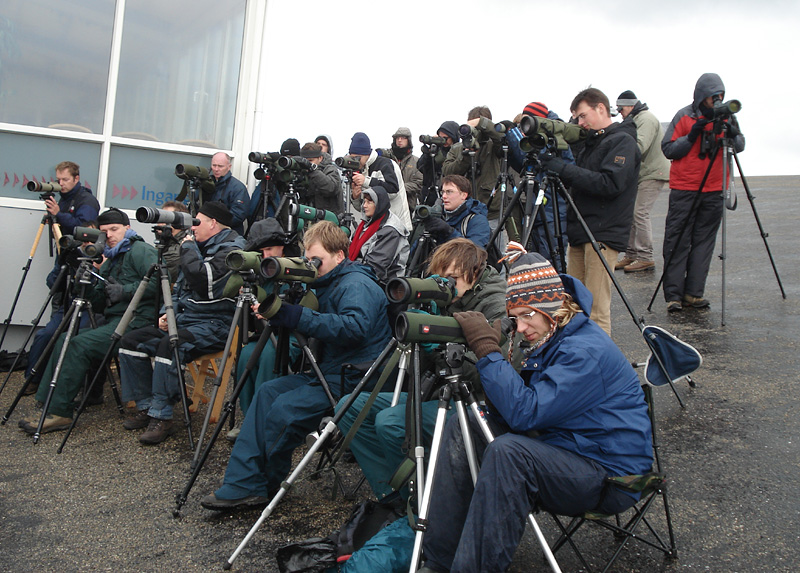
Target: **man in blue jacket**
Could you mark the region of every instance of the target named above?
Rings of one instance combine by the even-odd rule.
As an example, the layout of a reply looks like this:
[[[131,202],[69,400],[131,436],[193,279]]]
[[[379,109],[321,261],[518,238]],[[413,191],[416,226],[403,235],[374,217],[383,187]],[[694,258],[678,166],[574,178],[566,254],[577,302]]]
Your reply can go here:
[[[231,175],[231,158],[227,153],[219,152],[212,156],[211,167],[215,188],[212,200],[222,202],[230,212],[232,216],[230,227],[240,235],[244,235],[243,223],[247,219],[250,203],[250,198],[245,185]]]
[[[173,291],[173,303],[178,331],[179,355],[183,361],[221,350],[225,344],[235,307],[233,299],[224,296],[223,291],[231,272],[224,261],[231,250],[244,248],[245,240],[229,227],[233,219],[225,205],[219,202],[211,201],[204,203],[196,216],[200,223],[192,227],[195,236],[185,235],[180,250],[180,272]],[[123,426],[129,430],[148,428],[138,439],[142,444],[159,444],[176,431],[172,421],[174,405],[182,398],[177,369],[169,340],[166,314],[161,314],[157,327],[149,326],[129,332],[120,340],[119,359],[123,401],[136,401],[137,413],[123,421]],[[156,357],[152,367],[151,357]]]
[[[96,220],[100,209],[98,201],[87,188],[83,187],[80,181],[79,165],[70,161],[63,161],[56,166],[57,183],[61,186],[60,197],[57,203],[54,197],[45,200],[46,211],[55,217],[56,222],[60,225],[63,234],[72,234],[76,226],[85,226],[87,222]]]
[[[358,381],[358,374],[346,375],[343,384],[340,377],[341,365],[347,363],[357,364],[374,361],[390,340],[390,330],[386,315],[387,299],[370,269],[347,259],[348,239],[341,229],[327,221],[322,221],[309,228],[304,237],[307,258],[320,260],[317,279],[312,283],[319,302],[319,311],[293,304],[284,303],[270,322],[271,327],[285,327],[322,342],[317,358],[320,368],[336,400],[352,391]],[[322,418],[334,409],[314,374],[294,374],[266,382],[260,386],[246,415],[229,461],[222,487],[201,499],[203,507],[213,510],[231,510],[266,504],[290,470],[292,453],[310,431],[317,429]]]
[[[506,293],[506,307],[518,333],[524,337],[522,372],[518,374],[500,351],[500,320],[492,327],[479,312],[455,313],[469,347],[475,352],[484,392],[495,411],[488,417],[496,439],[488,446],[479,431],[472,431],[482,466],[474,488],[456,416],[447,425],[434,479],[428,529],[423,544],[427,571],[506,571],[524,531],[527,514],[534,509],[575,516],[591,509],[612,515],[630,507],[636,499],[606,482],[606,477],[646,473],[652,466],[652,439],[647,407],[636,373],[616,345],[589,317],[592,299],[587,289],[574,278],[559,274],[539,253],[521,254],[512,265]]]
[[[485,250],[491,235],[491,231],[487,216],[488,212],[485,204],[475,199],[470,198],[471,190],[471,183],[467,178],[461,175],[448,175],[443,178],[442,185],[442,199],[443,217],[429,217],[423,220],[423,224],[439,245],[451,239],[461,237],[466,238]]]

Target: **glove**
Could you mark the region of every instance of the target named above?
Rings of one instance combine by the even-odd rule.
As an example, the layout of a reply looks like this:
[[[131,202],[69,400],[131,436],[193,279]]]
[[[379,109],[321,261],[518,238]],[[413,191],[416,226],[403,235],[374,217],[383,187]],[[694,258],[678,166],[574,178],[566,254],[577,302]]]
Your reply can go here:
[[[423,220],[423,227],[433,236],[441,239],[443,238],[447,238],[453,233],[453,228],[442,218],[434,216],[430,216]]]
[[[470,349],[474,352],[479,359],[484,357],[493,352],[500,352],[501,328],[501,321],[496,321],[494,326],[490,325],[482,313],[474,311],[455,313],[453,316],[457,321],[461,327],[464,336]]]
[[[709,123],[708,119],[704,117],[699,117],[696,121],[692,127],[687,135],[688,140],[693,144],[704,130],[705,126]]]
[[[734,138],[741,134],[741,132],[737,125],[730,123],[726,122],[724,125],[727,131],[727,137]]]
[[[105,290],[106,296],[110,304],[115,304],[123,300],[124,296],[124,286],[120,284],[113,278],[108,278],[105,286]]]
[[[564,160],[550,153],[546,153],[541,156],[540,159],[542,166],[547,170],[560,176],[562,173],[566,164]]]
[[[269,323],[273,328],[278,327],[284,327],[290,330],[293,330],[297,328],[302,312],[302,307],[297,304],[283,303],[278,311],[273,317],[269,319]]]

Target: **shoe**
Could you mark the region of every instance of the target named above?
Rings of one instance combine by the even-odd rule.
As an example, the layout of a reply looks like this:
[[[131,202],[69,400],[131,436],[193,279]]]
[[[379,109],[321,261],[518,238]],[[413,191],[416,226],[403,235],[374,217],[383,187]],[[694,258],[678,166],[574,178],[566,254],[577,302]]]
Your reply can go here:
[[[226,511],[249,508],[268,505],[270,499],[266,497],[256,495],[248,496],[243,498],[228,500],[230,499],[219,499],[212,493],[201,498],[201,506],[207,509],[217,511]]]
[[[150,417],[147,429],[144,433],[140,435],[139,440],[141,443],[149,445],[155,445],[159,444],[175,433],[177,431],[172,420],[162,420]]]
[[[60,431],[68,429],[71,425],[73,420],[70,418],[47,414],[42,428],[41,433],[43,434],[55,431]],[[19,427],[29,434],[35,434],[38,428],[39,418],[31,418],[19,421]]]
[[[667,304],[667,312],[672,313],[681,311],[683,307],[680,301],[668,301]]]
[[[124,429],[129,430],[134,430],[148,427],[150,418],[148,415],[148,410],[144,409],[137,412],[136,414],[129,416],[124,420],[123,425]]]
[[[614,270],[620,270],[631,264],[635,262],[635,260],[627,257],[628,256],[625,256],[617,262],[614,267]]]
[[[40,385],[32,383],[28,385],[23,393],[23,396],[35,395],[38,391]]]
[[[633,273],[638,272],[655,270],[655,263],[652,261],[648,261],[636,260],[623,268],[625,273]]]
[[[710,307],[710,303],[708,300],[701,297],[696,297],[689,295],[683,295],[683,304],[685,307],[689,307],[697,309],[704,309]]]
[[[238,437],[239,434],[241,429],[240,427],[236,427],[232,429],[226,434],[226,439],[231,442],[235,442]]]

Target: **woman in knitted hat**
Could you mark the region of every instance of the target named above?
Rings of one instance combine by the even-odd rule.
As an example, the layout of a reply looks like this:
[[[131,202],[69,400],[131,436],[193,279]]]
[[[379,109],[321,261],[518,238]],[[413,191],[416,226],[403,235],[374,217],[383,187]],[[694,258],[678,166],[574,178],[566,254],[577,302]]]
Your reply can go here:
[[[652,465],[652,438],[646,403],[636,373],[608,335],[589,318],[591,294],[576,278],[558,274],[550,263],[539,254],[525,252],[520,245],[511,244],[508,259],[512,261],[506,293],[506,309],[517,332],[523,337],[524,359],[519,374],[500,352],[501,320],[492,327],[480,313],[455,313],[467,343],[480,360],[476,363],[485,394],[496,410],[487,417],[497,439],[487,446],[479,430],[472,433],[482,464],[474,488],[465,455],[455,455],[465,449],[456,416],[447,424],[437,464],[428,524],[423,546],[428,571],[506,571],[524,532],[526,517],[532,508],[570,516],[593,510],[613,515],[631,506],[637,499],[605,482],[606,477],[647,473]]]

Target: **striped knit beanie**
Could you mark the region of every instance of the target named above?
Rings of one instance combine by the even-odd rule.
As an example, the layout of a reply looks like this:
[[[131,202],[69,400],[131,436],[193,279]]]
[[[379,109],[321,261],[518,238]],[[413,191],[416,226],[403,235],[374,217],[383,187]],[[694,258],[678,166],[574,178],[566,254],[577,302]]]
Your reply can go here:
[[[507,312],[518,307],[530,308],[547,316],[554,325],[554,313],[561,307],[565,297],[564,287],[558,273],[550,262],[538,253],[527,253],[521,245],[512,241],[508,246],[504,259],[512,262],[507,282],[506,297]]]
[[[547,118],[549,111],[548,107],[544,103],[538,102],[532,102],[526,105],[522,113],[525,115]]]

